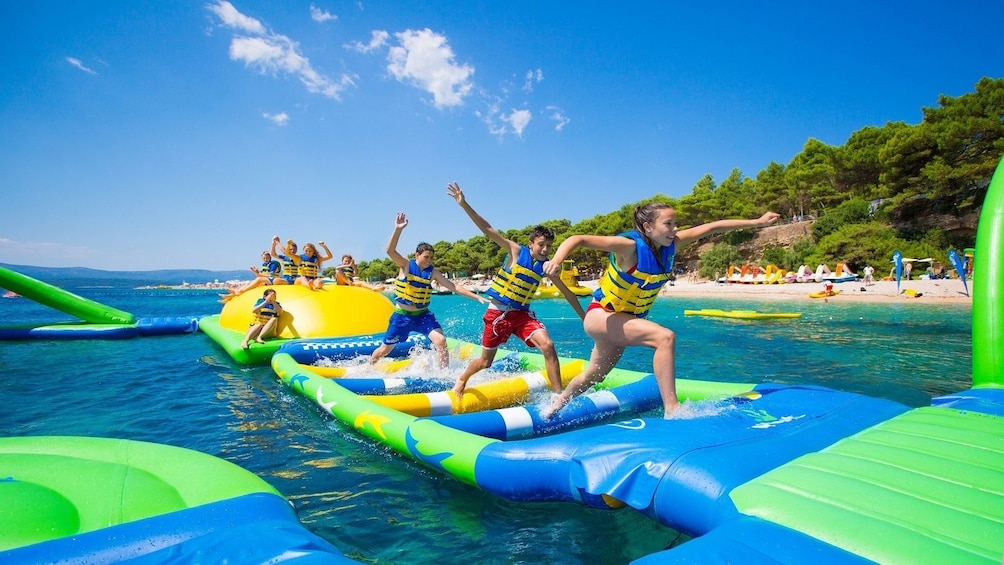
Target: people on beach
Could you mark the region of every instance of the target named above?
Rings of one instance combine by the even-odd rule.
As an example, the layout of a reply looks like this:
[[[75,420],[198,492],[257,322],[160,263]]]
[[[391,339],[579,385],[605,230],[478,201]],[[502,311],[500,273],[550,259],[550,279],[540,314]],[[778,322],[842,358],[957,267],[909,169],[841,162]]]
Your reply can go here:
[[[305,286],[314,290],[319,290],[323,288],[324,281],[321,275],[322,264],[326,261],[332,259],[333,255],[324,241],[319,241],[318,243],[324,251],[323,255],[319,254],[315,246],[311,243],[306,243],[303,247],[303,252],[298,257],[297,263],[298,269],[298,276],[295,283]]]
[[[356,286],[379,292],[383,290],[382,286],[377,287],[354,279],[358,274],[358,269],[352,255],[345,253],[342,257],[342,263],[335,267],[335,279],[337,285],[348,286]]]
[[[868,265],[863,268],[863,281],[866,286],[872,286],[874,283],[874,268]]]
[[[413,332],[425,335],[430,339],[436,352],[439,365],[443,370],[449,365],[449,353],[446,346],[446,338],[439,323],[429,308],[431,301],[433,280],[445,289],[485,304],[489,301],[464,287],[456,285],[434,267],[435,251],[431,245],[423,242],[417,246],[414,258],[409,260],[396,250],[402,230],[409,224],[405,213],[397,213],[393,232],[386,249],[387,254],[400,268],[394,285],[395,299],[395,309],[389,320],[388,328],[381,345],[371,354],[370,363],[374,363],[391,352],[395,345],[408,337]]]
[[[280,250],[279,246],[281,242],[281,238],[277,235],[273,237],[271,251],[272,256],[280,261],[281,269],[281,276],[286,282],[286,284],[294,284],[299,274],[298,264],[297,245],[292,239],[287,240],[285,247]]]
[[[262,298],[258,299],[252,309],[255,319],[250,326],[241,344],[241,349],[248,349],[250,340],[254,339],[259,344],[265,344],[264,338],[269,337],[274,333],[283,310],[281,305],[277,300],[276,289],[265,289]]]
[[[627,347],[642,345],[654,349],[653,368],[663,403],[664,415],[669,418],[679,405],[675,383],[675,332],[646,319],[661,289],[669,280],[673,269],[676,250],[707,236],[744,228],[768,226],[781,217],[775,212],[768,212],[756,219],[726,219],[678,230],[675,209],[663,203],[655,202],[636,207],[633,216],[635,230],[614,236],[592,235],[573,235],[559,246],[552,259],[544,264],[544,272],[550,275],[559,273],[562,262],[575,248],[584,247],[610,253],[610,261],[585,315],[583,328],[595,342],[585,372],[575,377],[542,415],[549,418],[572,399],[603,379],[620,359]]]
[[[249,282],[236,290],[228,290],[228,294],[221,294],[222,301],[226,302],[254,288],[267,285],[281,285],[288,284],[285,279],[281,277],[281,265],[278,261],[274,259],[269,251],[263,251],[261,256],[262,260],[261,266],[251,266],[250,269],[255,275],[255,279]]]
[[[538,320],[530,308],[530,303],[543,278],[547,276],[582,319],[585,313],[577,297],[561,279],[560,273],[548,275],[544,273],[544,262],[548,261],[555,236],[553,230],[544,226],[536,226],[530,232],[528,245],[523,245],[505,237],[471,207],[459,185],[455,182],[447,185],[448,193],[466,213],[487,238],[509,253],[484,294],[490,299],[483,317],[482,351],[479,357],[471,361],[457,380],[453,389],[459,403],[462,399],[467,383],[472,376],[489,367],[494,360],[499,347],[514,334],[529,346],[540,350],[551,389],[558,394],[562,389],[559,360],[552,340],[543,323]]]

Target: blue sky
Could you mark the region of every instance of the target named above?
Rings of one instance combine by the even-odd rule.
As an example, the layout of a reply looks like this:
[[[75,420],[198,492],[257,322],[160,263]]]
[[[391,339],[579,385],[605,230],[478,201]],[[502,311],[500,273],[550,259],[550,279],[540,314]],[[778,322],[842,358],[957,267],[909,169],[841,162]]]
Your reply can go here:
[[[499,229],[518,228],[556,217],[576,222],[658,193],[681,197],[706,173],[721,182],[734,167],[753,177],[773,160],[786,164],[811,137],[838,146],[861,127],[895,121],[920,123],[922,107],[936,105],[938,94],[965,95],[982,76],[1004,77],[1001,2],[718,2],[702,8],[701,3],[499,2],[298,1],[168,2],[34,0],[0,3],[0,187],[5,211],[0,227],[0,263],[123,270],[174,268],[241,269],[257,262],[275,234],[302,243],[326,241],[336,257],[349,252],[359,260],[382,257],[398,210],[411,218],[398,249],[410,253],[419,241],[465,240],[479,233],[445,191],[447,182],[458,180],[474,207]]]

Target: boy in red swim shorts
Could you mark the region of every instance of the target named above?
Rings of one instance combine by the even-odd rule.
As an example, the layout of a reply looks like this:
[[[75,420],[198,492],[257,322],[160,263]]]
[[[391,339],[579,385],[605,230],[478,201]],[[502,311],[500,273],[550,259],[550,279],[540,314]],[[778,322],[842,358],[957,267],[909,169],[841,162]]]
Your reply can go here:
[[[491,300],[483,318],[482,354],[470,363],[457,380],[453,390],[460,406],[466,385],[471,376],[489,367],[494,360],[498,347],[515,335],[529,346],[538,348],[545,359],[545,367],[551,388],[556,394],[562,391],[559,361],[552,341],[546,329],[529,308],[529,304],[545,274],[542,266],[549,258],[555,236],[552,230],[544,226],[537,226],[531,231],[527,247],[504,237],[468,204],[458,183],[448,184],[448,192],[464,210],[476,225],[487,237],[509,253],[485,294]],[[582,319],[586,315],[576,296],[556,275],[550,278]]]

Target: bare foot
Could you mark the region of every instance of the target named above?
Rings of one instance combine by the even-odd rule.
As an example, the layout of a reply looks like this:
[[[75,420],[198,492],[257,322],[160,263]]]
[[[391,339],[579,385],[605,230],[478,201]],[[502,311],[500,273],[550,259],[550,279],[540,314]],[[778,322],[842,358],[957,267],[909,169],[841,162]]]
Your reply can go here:
[[[242,342],[241,345],[241,349],[247,350],[248,348],[249,350],[249,344],[246,342]]]
[[[551,419],[554,415],[557,412],[567,404],[568,400],[565,400],[561,394],[553,394],[551,398],[549,406],[541,412],[541,417],[545,419]]]
[[[256,342],[260,344],[265,344],[266,342],[264,340],[256,339]]]
[[[664,419],[672,419],[679,411],[681,407],[680,403],[676,403],[671,406],[664,407]]]

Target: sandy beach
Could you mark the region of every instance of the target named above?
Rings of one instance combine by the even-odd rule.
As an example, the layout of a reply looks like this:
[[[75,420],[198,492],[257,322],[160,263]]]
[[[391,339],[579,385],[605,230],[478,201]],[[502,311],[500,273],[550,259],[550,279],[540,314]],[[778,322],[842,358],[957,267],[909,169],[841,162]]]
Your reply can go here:
[[[957,304],[972,304],[973,281],[967,281],[970,297],[965,294],[963,283],[958,279],[945,279],[900,281],[898,294],[896,281],[876,281],[867,287],[862,281],[837,283],[832,286],[841,293],[826,299],[835,302],[891,302]],[[734,283],[716,284],[711,281],[701,281],[696,283],[681,279],[676,281],[674,285],[664,287],[662,294],[668,296],[692,296],[696,295],[748,299],[788,299],[821,300],[809,297],[809,293],[825,290],[823,283],[745,284]],[[917,292],[917,296],[911,297],[905,292],[908,288]],[[595,286],[594,280],[583,285]]]

